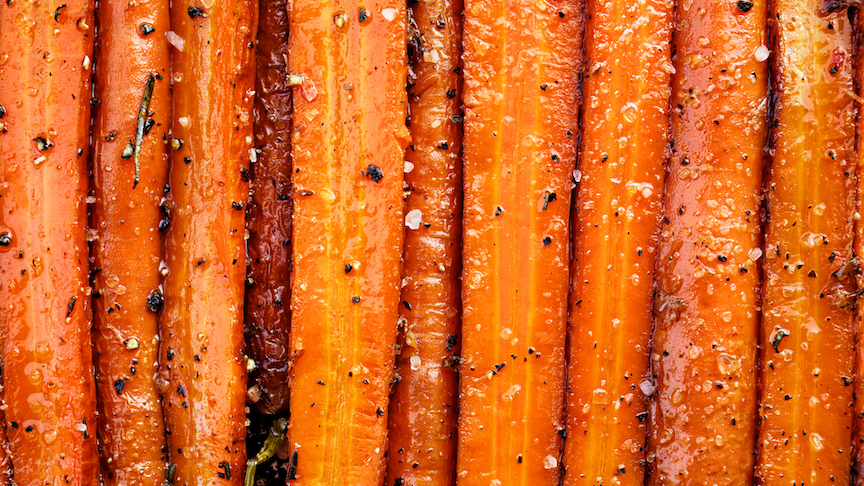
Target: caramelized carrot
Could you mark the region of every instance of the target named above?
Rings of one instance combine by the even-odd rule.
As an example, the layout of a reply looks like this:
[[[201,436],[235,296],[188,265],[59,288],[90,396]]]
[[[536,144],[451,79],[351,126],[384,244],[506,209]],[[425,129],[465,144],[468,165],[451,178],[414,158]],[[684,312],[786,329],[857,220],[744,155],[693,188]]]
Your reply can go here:
[[[99,473],[95,418],[96,402],[92,363],[86,230],[87,164],[90,122],[91,76],[94,37],[92,1],[35,2],[12,0],[0,4],[0,96],[0,280],[0,305],[3,315],[0,331],[5,415],[15,484],[25,486],[98,484]]]
[[[762,326],[762,391],[757,474],[760,485],[814,484],[849,484],[853,388],[854,347],[853,296],[855,285],[852,268],[853,216],[855,209],[855,102],[852,96],[852,26],[845,8],[822,10],[821,5],[798,0],[772,0],[773,82],[775,96],[771,141],[772,157],[767,167],[766,187],[768,214],[766,229]]]
[[[679,5],[672,49],[674,70],[671,105],[672,151],[667,173],[664,216],[657,262],[656,328],[651,359],[657,392],[650,404],[648,466],[651,485],[746,485],[752,483],[757,410],[757,354],[760,259],[762,241],[760,216],[763,154],[767,131],[767,56],[765,23],[767,8],[765,0],[738,3],[697,0]],[[638,388],[651,395],[655,384],[643,381]]]
[[[203,5],[196,0],[174,0],[170,10],[173,51],[173,132],[167,208],[171,219],[165,245],[166,258],[165,307],[161,321],[160,362],[166,386],[163,405],[174,485],[242,484],[245,465],[245,430],[246,362],[243,355],[243,317],[245,266],[244,229],[244,205],[248,196],[248,185],[241,174],[247,170],[252,142],[252,112],[255,65],[253,56],[258,3],[253,0],[217,0]]]
[[[249,231],[248,251],[250,259],[246,297],[246,330],[247,352],[258,366],[250,375],[249,398],[261,412],[271,414],[285,411],[288,406],[290,295],[291,243],[290,154],[291,90],[287,85],[286,70],[288,15],[286,8],[287,0],[259,0],[260,19],[257,37],[256,59],[257,71],[254,116],[254,128],[257,156],[251,165],[251,200],[248,207],[247,227]]]
[[[12,466],[8,451],[8,442],[6,430],[6,426],[5,413],[0,409],[0,424],[3,424],[0,428],[0,483],[5,484],[9,484],[13,474]]]
[[[388,400],[393,373],[402,248],[404,151],[409,137],[405,124],[407,63],[406,56],[407,15],[404,1],[384,0],[366,3],[355,0],[314,1],[294,0],[289,5],[290,30],[289,51],[290,82],[296,85],[292,134],[294,203],[294,274],[292,290],[291,356],[293,360],[288,438],[291,461],[288,476],[289,484],[308,485],[337,484],[376,485],[384,480]]]
[[[465,12],[464,45],[465,86],[463,300],[463,363],[461,367],[459,442],[457,473],[459,485],[558,485],[564,422],[565,352],[568,288],[570,196],[575,165],[579,99],[578,69],[581,50],[582,1],[557,1],[552,5],[522,0],[502,4],[491,0],[467,0]]]
[[[852,485],[857,486],[864,486],[864,332],[861,331],[864,320],[864,309],[859,301],[856,305],[855,319],[857,320],[855,350],[855,367],[854,404],[852,452]],[[856,153],[857,157],[856,162],[857,183],[856,192],[856,209],[854,226],[853,253],[860,260],[864,254],[864,223],[862,223],[860,214],[864,209],[864,151],[864,119],[859,114],[857,121]],[[864,93],[864,44],[864,17],[858,8],[854,21],[855,57],[853,67],[855,89],[859,97]],[[860,270],[856,273],[857,287],[859,297],[864,291],[864,274]]]
[[[428,485],[453,484],[455,480],[458,377],[460,289],[459,284],[460,263],[462,166],[460,157],[462,140],[460,59],[462,0],[423,0],[412,5],[409,11],[416,29],[411,32],[411,64],[414,75],[409,85],[412,144],[406,155],[405,179],[408,189],[405,211],[415,220],[405,233],[402,305],[399,310],[404,333],[400,334],[401,353],[397,356],[396,371],[399,378],[390,402],[388,474],[385,484]]]
[[[169,30],[168,1],[150,0],[130,9],[126,0],[102,0],[98,8],[99,34],[96,73],[96,96],[101,102],[94,110],[94,143],[92,227],[95,231],[92,249],[94,260],[94,344],[96,349],[97,387],[103,480],[106,485],[163,485],[165,480],[165,436],[163,416],[155,379],[158,371],[158,317],[163,300],[160,288],[159,263],[162,257],[161,209],[160,204],[168,174],[168,152],[162,136],[168,132],[171,118],[170,59],[165,33]]]
[[[586,11],[586,53],[584,77],[583,135],[581,163],[576,177],[579,183],[573,217],[575,249],[573,267],[567,410],[567,437],[564,460],[566,485],[614,484],[640,486],[644,483],[647,399],[640,389],[640,382],[650,380],[648,366],[653,319],[654,271],[661,212],[669,122],[667,116],[672,68],[670,50],[673,4],[660,0],[644,2],[588,0]]]

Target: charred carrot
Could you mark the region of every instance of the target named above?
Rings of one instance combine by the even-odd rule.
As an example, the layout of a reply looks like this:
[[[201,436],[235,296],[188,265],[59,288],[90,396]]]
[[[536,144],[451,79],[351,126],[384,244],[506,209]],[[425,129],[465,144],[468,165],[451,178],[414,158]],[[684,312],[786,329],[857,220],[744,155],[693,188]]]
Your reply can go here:
[[[103,480],[106,485],[164,485],[166,467],[164,420],[155,378],[158,370],[158,315],[164,302],[160,286],[159,263],[162,257],[161,204],[168,171],[168,152],[163,137],[169,130],[171,121],[170,58],[165,33],[169,30],[168,1],[155,0],[128,9],[128,1],[100,1],[98,10],[99,32],[96,73],[96,97],[100,102],[94,110],[93,204],[91,211],[91,225],[96,234],[92,244],[94,295],[94,344],[96,349],[97,387]]]
[[[98,485],[99,471],[95,419],[96,403],[91,351],[86,202],[87,195],[92,62],[94,38],[93,2],[82,0],[36,3],[13,0],[0,4],[0,25],[4,26],[0,41],[0,180],[0,286],[3,398],[10,454],[14,469],[14,482],[20,486],[35,486],[67,484]]]
[[[586,8],[586,55],[583,79],[583,135],[581,163],[576,175],[578,186],[573,220],[575,249],[573,267],[567,409],[567,438],[565,442],[565,485],[619,484],[640,486],[644,484],[647,400],[639,385],[650,378],[648,370],[653,313],[655,255],[659,234],[669,122],[667,116],[672,68],[670,50],[673,4],[660,0],[644,2],[588,0]]]
[[[732,3],[698,0],[681,5],[676,11],[677,29],[673,37],[673,66],[671,110],[671,156],[667,173],[663,222],[657,260],[656,327],[651,361],[657,389],[649,406],[650,417],[648,451],[649,485],[744,485],[752,483],[756,429],[758,309],[760,284],[762,151],[766,139],[767,93],[766,1]],[[643,381],[638,388],[651,395],[655,384]]]
[[[255,65],[253,57],[257,18],[256,0],[218,0],[205,4],[192,1],[174,0],[170,9],[173,81],[172,153],[166,208],[171,220],[165,243],[165,307],[162,315],[160,359],[165,387],[163,404],[174,485],[242,484],[245,465],[245,407],[247,362],[243,354],[243,316],[245,268],[244,217],[249,185],[244,180],[252,147],[252,113]]]
[[[575,165],[579,98],[578,79],[581,51],[582,1],[574,0],[549,4],[522,0],[501,4],[491,0],[467,0],[464,19],[465,119],[464,155],[463,334],[457,476],[459,485],[558,485],[564,423],[565,349],[568,289],[570,192]]]
[[[292,134],[294,205],[291,357],[293,361],[288,438],[291,461],[288,476],[289,484],[308,485],[335,484],[378,485],[384,480],[388,401],[393,373],[402,248],[404,151],[409,137],[405,124],[407,64],[406,55],[407,17],[405,2],[389,0],[367,3],[354,0],[325,1],[293,0],[289,4],[290,29],[289,50],[290,83],[296,85]]]
[[[259,0],[260,19],[257,37],[256,60],[257,75],[254,114],[254,132],[257,152],[250,169],[252,195],[247,214],[249,264],[246,297],[246,330],[247,352],[257,365],[251,373],[248,398],[261,412],[270,414],[285,411],[288,406],[290,300],[291,224],[290,173],[291,169],[290,146],[291,94],[286,75],[287,32],[288,24],[287,0]]]
[[[855,126],[856,108],[853,96],[852,22],[847,18],[846,6],[835,9],[833,3],[819,4],[797,0],[772,0],[771,7],[773,47],[772,68],[775,103],[772,115],[771,156],[767,169],[765,188],[769,216],[766,224],[762,325],[762,389],[757,476],[762,485],[813,484],[849,484],[853,389],[854,345],[854,273],[852,267],[853,217],[855,210]]]
[[[412,144],[406,153],[405,178],[408,192],[405,210],[410,219],[405,235],[402,305],[399,309],[400,322],[404,327],[399,340],[401,351],[396,360],[396,372],[399,378],[390,402],[388,471],[385,484],[428,485],[453,484],[455,480],[458,376],[460,292],[459,287],[460,260],[462,171],[461,154],[462,129],[460,60],[462,0],[423,0],[412,5],[409,11],[415,27],[410,33],[411,66],[414,75],[409,84],[410,125]]]

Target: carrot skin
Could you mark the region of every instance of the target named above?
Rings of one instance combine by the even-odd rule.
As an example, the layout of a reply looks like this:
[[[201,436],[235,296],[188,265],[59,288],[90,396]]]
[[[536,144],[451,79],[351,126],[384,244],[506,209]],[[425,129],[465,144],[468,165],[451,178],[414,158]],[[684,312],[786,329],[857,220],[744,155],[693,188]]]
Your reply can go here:
[[[162,218],[160,205],[168,174],[168,151],[162,135],[168,132],[171,120],[170,59],[165,32],[169,30],[168,1],[150,0],[130,9],[127,1],[101,1],[98,9],[99,39],[97,47],[96,97],[101,101],[94,110],[93,204],[91,208],[91,226],[95,232],[92,248],[94,274],[94,345],[96,350],[97,388],[103,481],[106,486],[127,484],[161,486],[166,479],[165,428],[156,380],[158,369],[158,314],[162,305],[159,269],[163,248],[159,223]],[[145,104],[143,123],[151,127],[138,145],[139,113]]]
[[[698,0],[676,10],[677,30],[673,35],[674,69],[671,105],[672,154],[668,167],[665,193],[664,218],[657,262],[656,327],[651,361],[657,389],[650,405],[648,465],[650,485],[746,485],[752,483],[757,411],[757,349],[761,243],[761,197],[763,150],[767,134],[767,61],[758,57],[766,45],[765,24],[767,5],[764,0],[740,4]]]
[[[94,39],[93,2],[35,3],[14,1],[0,5],[0,24],[8,27],[0,37],[0,105],[4,114],[0,121],[0,279],[0,305],[3,311],[0,339],[2,350],[5,415],[15,483],[21,486],[55,484],[98,485],[98,454],[96,449],[95,390],[92,365],[86,229],[87,164],[90,117],[91,71]]]
[[[637,486],[644,483],[647,400],[639,385],[650,378],[648,367],[653,320],[654,272],[661,213],[669,128],[667,115],[672,67],[670,55],[673,4],[659,0],[643,2],[588,0],[586,8],[586,33],[582,149],[578,174],[579,182],[573,217],[575,250],[572,271],[571,317],[567,409],[567,438],[565,442],[565,485],[596,485],[599,477],[603,483]],[[641,20],[633,29],[634,19]]]
[[[248,397],[262,413],[273,414],[288,410],[290,292],[292,203],[290,197],[291,156],[290,152],[291,90],[287,85],[286,68],[288,16],[286,0],[259,0],[260,19],[257,37],[256,58],[256,92],[254,112],[254,130],[257,155],[250,169],[252,195],[247,214],[249,264],[246,297],[246,331],[247,353],[256,363],[256,369],[250,373],[250,392]]]
[[[557,485],[559,481],[564,415],[565,353],[570,235],[568,225],[578,131],[578,69],[581,55],[582,3],[574,0],[540,3],[519,0],[505,5],[491,0],[470,0],[465,3],[463,55],[465,120],[464,154],[463,327],[457,479],[458,485]]]
[[[388,470],[386,484],[394,484],[400,478],[405,485],[429,486],[454,483],[456,467],[456,426],[458,391],[457,367],[460,350],[460,289],[459,285],[462,211],[461,114],[461,16],[463,5],[462,0],[424,0],[412,5],[409,12],[417,29],[412,31],[411,44],[414,50],[411,66],[415,77],[408,82],[412,143],[406,154],[405,181],[410,192],[406,199],[405,214],[421,214],[423,224],[405,231],[402,301],[406,303],[399,307],[400,322],[405,327],[400,336],[401,351],[396,360],[396,372],[399,378],[390,401]]]
[[[167,276],[164,283],[165,305],[161,321],[160,365],[165,386],[163,403],[174,484],[183,485],[242,484],[246,458],[245,433],[246,360],[244,356],[243,316],[245,268],[244,219],[243,203],[248,199],[248,184],[241,173],[247,170],[253,145],[252,112],[255,71],[254,42],[257,26],[257,2],[253,0],[220,0],[205,7],[194,1],[174,1],[170,12],[172,29],[182,41],[172,49],[173,93],[172,153],[167,206],[171,219],[165,243]]]
[[[287,482],[298,485],[343,484],[360,486],[380,484],[385,478],[387,415],[396,341],[403,232],[403,190],[404,154],[410,138],[405,124],[407,64],[406,54],[407,16],[405,3],[394,0],[326,2],[295,0],[289,2],[289,71],[303,82],[295,88],[292,136],[294,202],[291,358],[293,362],[288,437],[292,465]]]
[[[772,61],[774,104],[771,140],[772,157],[767,167],[765,187],[769,212],[766,228],[762,326],[762,391],[757,474],[759,485],[816,484],[849,484],[853,389],[854,345],[854,281],[852,268],[853,216],[855,209],[855,100],[847,94],[853,91],[853,54],[852,25],[844,8],[829,13],[808,2],[792,0],[773,0],[771,4]]]

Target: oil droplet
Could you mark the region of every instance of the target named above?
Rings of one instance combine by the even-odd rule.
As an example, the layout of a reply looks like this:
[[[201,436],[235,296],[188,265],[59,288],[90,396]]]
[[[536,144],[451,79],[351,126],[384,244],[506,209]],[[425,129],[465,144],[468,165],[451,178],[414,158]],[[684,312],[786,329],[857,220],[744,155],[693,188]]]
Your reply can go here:
[[[810,441],[812,446],[815,451],[821,451],[824,447],[824,442],[822,436],[817,433],[810,433]]]
[[[730,375],[741,368],[741,362],[734,356],[726,353],[722,353],[717,357],[718,369],[721,373],[725,375]]]
[[[627,102],[621,109],[621,113],[625,121],[632,124],[636,122],[638,118],[639,114],[638,107],[635,102]]]
[[[673,392],[670,401],[673,405],[680,405],[683,401],[684,397],[684,393],[680,388],[676,388]]]

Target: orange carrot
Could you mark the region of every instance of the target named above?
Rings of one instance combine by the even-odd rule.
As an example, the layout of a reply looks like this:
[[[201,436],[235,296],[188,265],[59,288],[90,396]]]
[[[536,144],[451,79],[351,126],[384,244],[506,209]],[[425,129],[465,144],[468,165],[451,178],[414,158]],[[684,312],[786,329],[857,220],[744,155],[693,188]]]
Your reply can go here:
[[[290,83],[296,85],[292,134],[294,214],[291,356],[292,360],[291,422],[288,432],[291,460],[288,483],[300,485],[342,484],[359,485],[379,484],[384,480],[388,400],[393,373],[402,245],[404,152],[409,136],[405,126],[407,62],[406,57],[407,15],[404,1],[384,0],[368,3],[351,0],[320,1],[294,0],[289,5],[290,30],[289,49]]]
[[[130,9],[126,0],[104,0],[99,3],[98,17],[100,28],[97,54],[96,97],[101,101],[94,111],[94,146],[92,226],[96,237],[92,244],[95,289],[93,338],[96,350],[97,386],[103,481],[107,485],[131,484],[161,486],[165,480],[165,428],[155,377],[158,370],[158,313],[163,305],[158,268],[162,253],[160,202],[167,179],[168,155],[163,136],[169,130],[171,117],[170,60],[165,32],[169,31],[168,2],[159,0],[144,3]]]
[[[579,99],[578,72],[582,33],[582,1],[559,1],[552,5],[523,0],[503,4],[490,0],[467,0],[464,19],[465,119],[464,157],[463,336],[457,476],[459,485],[558,485],[564,422],[565,352],[568,288],[570,194],[575,166]]]
[[[0,125],[0,303],[3,314],[0,336],[3,371],[3,400],[15,485],[26,486],[98,484],[99,473],[95,416],[96,404],[91,345],[86,229],[87,165],[90,120],[91,76],[94,37],[92,1],[36,2],[11,0],[0,5]]]
[[[248,208],[247,227],[249,231],[248,251],[250,259],[246,298],[246,329],[247,353],[258,365],[250,375],[249,398],[260,412],[271,414],[285,411],[288,406],[290,299],[291,240],[290,155],[291,89],[287,86],[286,69],[288,14],[286,8],[287,0],[259,0],[260,19],[256,55],[257,72],[254,125],[257,153],[250,171],[252,196]]]
[[[673,37],[674,69],[671,104],[672,150],[665,190],[664,219],[657,259],[656,329],[651,359],[657,392],[649,406],[650,416],[648,451],[649,485],[746,485],[752,483],[757,410],[757,348],[761,245],[761,196],[763,153],[767,130],[766,0],[736,3],[695,0],[677,8],[677,29]],[[649,395],[655,385],[643,381],[639,387]]]
[[[670,97],[672,3],[660,0],[644,2],[589,0],[586,9],[586,55],[584,76],[583,137],[577,200],[573,216],[575,249],[572,281],[569,380],[567,406],[567,437],[564,460],[566,485],[614,484],[640,486],[644,483],[647,400],[639,384],[650,379],[648,370],[651,332],[653,323],[654,269],[661,212],[669,122],[666,113]]]
[[[772,12],[774,111],[772,118],[771,156],[765,183],[768,213],[766,229],[762,325],[762,391],[757,474],[760,485],[814,484],[849,484],[853,388],[854,346],[853,296],[855,285],[852,266],[853,216],[855,209],[855,100],[847,94],[853,92],[852,26],[845,9],[822,11],[810,2],[798,0],[772,0]]]
[[[245,401],[247,361],[243,357],[243,316],[245,268],[244,227],[244,205],[248,196],[248,186],[241,173],[247,170],[252,142],[252,113],[255,65],[253,60],[257,12],[256,0],[220,0],[203,4],[195,0],[174,0],[171,9],[173,56],[173,132],[167,208],[171,219],[165,245],[166,258],[165,307],[162,315],[160,360],[165,386],[163,404],[174,485],[242,484],[245,465]]]
[[[0,428],[0,483],[5,484],[9,484],[13,474],[12,466],[8,451],[8,441],[6,431],[6,426],[5,413],[0,409],[0,424],[3,424]]]
[[[864,486],[864,335],[861,331],[864,314],[861,303],[857,301],[855,317],[857,321],[855,368],[854,403],[852,454],[852,485],[857,486]],[[856,139],[857,167],[856,207],[853,246],[854,255],[860,260],[864,254],[864,224],[861,220],[860,212],[864,210],[864,150],[864,119],[858,114]],[[854,28],[855,55],[853,67],[855,89],[859,96],[864,92],[864,47],[864,27],[862,14],[860,9],[856,12]],[[864,291],[864,274],[860,270],[856,273],[858,296]]]
[[[406,213],[420,215],[424,224],[406,230],[405,242],[401,316],[404,332],[400,338],[401,351],[396,360],[396,372],[400,379],[391,398],[389,421],[389,452],[387,484],[428,485],[453,484],[455,480],[456,454],[456,424],[458,391],[459,317],[460,303],[459,284],[460,262],[462,165],[460,157],[462,137],[460,56],[462,0],[423,0],[412,5],[410,11],[415,29],[411,38],[413,77],[409,86],[412,144],[406,155],[405,179],[410,193],[406,200]]]

